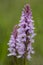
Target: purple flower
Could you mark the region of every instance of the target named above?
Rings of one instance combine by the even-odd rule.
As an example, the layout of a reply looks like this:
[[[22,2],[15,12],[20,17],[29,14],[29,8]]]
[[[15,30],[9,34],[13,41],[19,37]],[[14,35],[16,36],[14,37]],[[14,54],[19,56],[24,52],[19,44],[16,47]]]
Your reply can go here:
[[[22,58],[26,57],[28,59],[32,58],[31,57],[31,52],[33,55],[34,52],[32,47],[32,43],[34,43],[34,39],[33,39],[36,34],[35,32],[34,34],[34,28],[35,30],[34,24],[34,20],[32,19],[33,17],[32,18],[32,13],[29,5],[27,3],[25,7],[24,5],[24,8],[22,12],[21,19],[19,22],[21,22],[15,27],[10,39],[8,44],[9,46],[8,51],[9,49],[10,54],[9,52],[8,56],[12,56],[12,55],[17,57],[18,58],[24,57]]]

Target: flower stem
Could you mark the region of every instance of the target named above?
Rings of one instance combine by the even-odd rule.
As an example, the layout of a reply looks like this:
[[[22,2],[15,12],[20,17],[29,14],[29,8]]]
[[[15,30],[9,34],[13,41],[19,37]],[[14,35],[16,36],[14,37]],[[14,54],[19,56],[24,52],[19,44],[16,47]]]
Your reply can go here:
[[[24,65],[26,65],[26,55],[24,55]]]
[[[13,62],[14,65],[18,65],[17,58],[15,56]]]

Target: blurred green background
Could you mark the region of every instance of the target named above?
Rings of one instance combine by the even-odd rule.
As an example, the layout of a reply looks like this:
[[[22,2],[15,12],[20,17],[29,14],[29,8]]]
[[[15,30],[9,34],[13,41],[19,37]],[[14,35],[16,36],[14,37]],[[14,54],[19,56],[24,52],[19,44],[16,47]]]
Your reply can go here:
[[[11,33],[13,29],[14,25],[19,23],[20,18],[22,10],[22,9],[26,3],[29,3],[31,7],[34,19],[33,17],[34,21],[35,19],[35,24],[37,36],[35,38],[35,43],[33,44],[35,52],[34,56],[33,54],[32,56],[32,60],[29,62],[27,62],[27,65],[43,65],[43,0],[0,0],[0,65],[12,65],[12,63],[11,62],[13,58],[11,57],[12,58],[7,57],[8,52],[7,49],[8,48],[7,44],[9,40]]]

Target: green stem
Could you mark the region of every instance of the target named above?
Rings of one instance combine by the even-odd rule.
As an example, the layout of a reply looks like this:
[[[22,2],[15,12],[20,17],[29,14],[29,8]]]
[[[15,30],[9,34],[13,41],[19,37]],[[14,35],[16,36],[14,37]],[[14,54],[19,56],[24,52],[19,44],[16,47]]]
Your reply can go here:
[[[24,57],[24,65],[26,65],[26,54]]]
[[[13,63],[14,65],[18,65],[17,60],[16,56],[15,58],[14,56]]]
[[[16,65],[19,65],[18,60],[19,59],[15,58]]]

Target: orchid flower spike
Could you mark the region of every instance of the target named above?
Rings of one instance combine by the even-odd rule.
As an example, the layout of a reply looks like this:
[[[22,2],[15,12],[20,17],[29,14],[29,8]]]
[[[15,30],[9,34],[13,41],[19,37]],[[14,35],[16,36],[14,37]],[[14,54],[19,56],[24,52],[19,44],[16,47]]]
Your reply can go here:
[[[23,9],[22,13],[21,18],[18,25],[15,26],[10,38],[9,43],[8,42],[9,48],[8,49],[10,53],[9,52],[8,56],[12,56],[12,55],[17,57],[18,58],[22,58],[20,57],[24,58],[24,57],[28,59],[28,61],[31,57],[31,54],[34,54],[33,47],[32,48],[32,43],[34,43],[34,37],[36,34],[35,32],[34,34],[34,29],[35,29],[34,25],[34,21],[32,15],[31,8],[30,10],[30,5],[28,4],[26,4]]]

